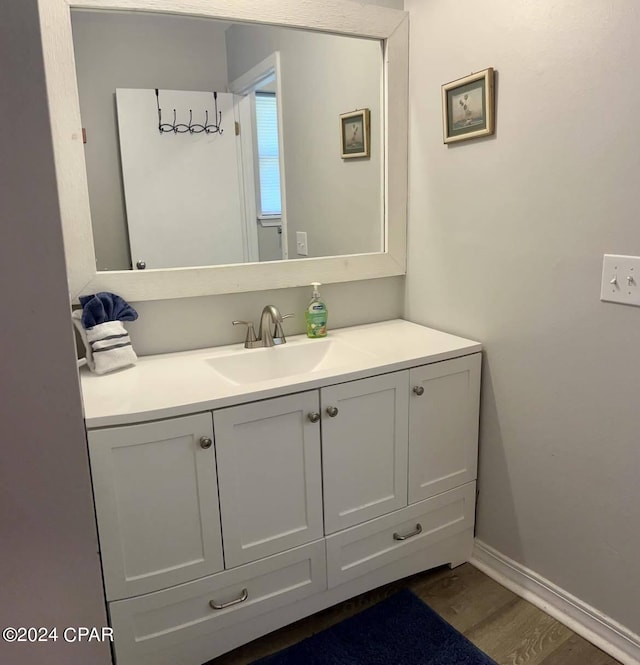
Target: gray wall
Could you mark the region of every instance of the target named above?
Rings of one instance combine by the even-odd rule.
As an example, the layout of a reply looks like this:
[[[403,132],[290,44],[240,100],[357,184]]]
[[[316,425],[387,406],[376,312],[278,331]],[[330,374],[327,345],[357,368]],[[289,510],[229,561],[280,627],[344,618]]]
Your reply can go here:
[[[381,117],[382,51],[378,41],[275,27],[236,24],[227,30],[227,58],[230,83],[276,51],[280,53],[287,225],[289,258],[297,258],[296,231],[307,231],[309,257],[380,251],[382,244],[381,221],[382,212],[380,186],[382,181],[380,134]],[[371,159],[342,159],[340,153],[339,114],[367,107],[371,112]]]
[[[0,247],[1,320],[0,389],[0,429],[2,449],[0,467],[0,626],[55,627],[60,631],[57,642],[11,644],[0,640],[0,662],[9,664],[104,665],[111,662],[108,644],[66,643],[61,632],[68,626],[106,626],[106,622],[80,398],[70,322],[61,230],[45,91],[36,0],[4,0],[0,5],[0,116],[4,129],[0,134],[0,213],[2,236]]]
[[[640,373],[640,309],[599,302],[602,253],[640,254],[640,228],[637,221],[640,138],[637,127],[640,88],[636,85],[640,15],[636,2],[489,0],[484,1],[406,0],[411,15],[410,128],[410,213],[406,316],[411,319],[485,342],[477,537],[640,634],[637,563],[640,546],[640,463],[638,389]],[[496,137],[445,147],[442,142],[440,85],[490,65],[498,69]]]
[[[115,96],[115,88],[155,88],[177,90],[227,90],[227,67],[224,41],[226,24],[176,16],[73,10],[72,23],[82,122],[87,131],[88,141],[85,148],[92,220],[98,268],[102,270],[129,269],[131,264],[120,163]]]
[[[285,335],[305,333],[304,311],[311,297],[311,286],[307,287],[183,299],[133,303],[141,317],[135,322],[127,325],[134,346],[138,355],[144,355],[236,343],[244,340],[245,330],[243,326],[232,327],[232,320],[254,320],[257,332],[261,310],[267,304],[275,304],[283,314],[294,313],[295,317],[284,322]],[[404,294],[404,276],[338,284],[323,285],[320,290],[329,310],[328,327],[331,329],[402,317]]]

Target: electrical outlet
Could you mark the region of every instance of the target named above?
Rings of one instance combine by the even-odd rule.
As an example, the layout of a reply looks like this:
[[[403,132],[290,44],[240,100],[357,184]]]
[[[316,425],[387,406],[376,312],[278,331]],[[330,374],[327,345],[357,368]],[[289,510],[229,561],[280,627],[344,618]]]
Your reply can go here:
[[[640,257],[621,255],[610,255],[604,254],[600,300],[636,306],[640,306]]]
[[[301,256],[308,256],[307,232],[296,232],[296,242],[297,254]]]

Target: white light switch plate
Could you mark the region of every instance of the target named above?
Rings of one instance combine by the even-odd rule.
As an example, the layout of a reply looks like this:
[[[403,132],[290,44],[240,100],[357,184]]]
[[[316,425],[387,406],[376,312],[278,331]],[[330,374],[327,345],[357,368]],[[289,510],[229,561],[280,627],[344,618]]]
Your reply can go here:
[[[612,255],[604,254],[600,300],[640,306],[640,257],[621,255]]]
[[[296,242],[297,254],[301,256],[308,256],[307,232],[296,232]]]

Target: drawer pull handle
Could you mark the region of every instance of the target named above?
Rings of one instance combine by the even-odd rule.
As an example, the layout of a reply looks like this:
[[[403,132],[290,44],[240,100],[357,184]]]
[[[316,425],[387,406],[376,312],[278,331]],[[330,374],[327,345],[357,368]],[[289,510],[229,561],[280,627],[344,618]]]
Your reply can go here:
[[[208,437],[204,436],[203,435],[200,439],[200,447],[203,449],[209,449],[212,445],[212,439]]]
[[[227,603],[217,604],[213,600],[209,601],[210,608],[217,610],[221,610],[229,607],[243,602],[247,600],[248,596],[248,591],[245,587],[242,592],[240,597]]]
[[[338,408],[334,406],[329,406],[331,407],[327,407],[326,412],[332,418],[337,416],[339,412]]]
[[[313,423],[317,423],[320,419],[320,413],[316,412],[312,412],[308,414],[308,419]]]
[[[415,530],[410,533],[405,535],[401,535],[397,532],[393,534],[394,540],[400,541],[404,541],[415,536],[419,535],[422,531],[422,527],[420,523],[417,523]]]
[[[418,396],[422,396],[424,393],[424,387],[422,386],[414,386],[413,388],[413,392]]]

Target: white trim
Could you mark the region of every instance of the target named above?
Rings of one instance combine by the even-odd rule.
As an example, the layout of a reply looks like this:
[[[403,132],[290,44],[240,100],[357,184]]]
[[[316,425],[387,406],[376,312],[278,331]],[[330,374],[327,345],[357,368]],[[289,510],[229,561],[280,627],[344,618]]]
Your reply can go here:
[[[640,637],[609,617],[528,568],[504,555],[476,538],[470,563],[496,581],[539,608],[625,665],[638,665],[640,661]]]
[[[254,211],[249,208],[246,194],[247,184],[246,180],[250,180],[252,185],[252,178],[245,178],[245,171],[246,167],[245,160],[245,152],[243,149],[243,138],[241,130],[235,137],[237,159],[238,179],[241,195],[241,207],[242,222],[241,227],[243,243],[244,262],[252,262],[259,261],[259,251],[257,231],[255,220]],[[242,110],[240,106],[241,97],[233,94],[233,107],[235,123],[237,127],[242,127]]]
[[[285,163],[284,157],[285,153],[284,145],[283,108],[284,101],[283,94],[282,77],[280,63],[280,53],[276,50],[275,57],[276,91],[278,144],[279,156],[280,178],[281,208],[281,215],[280,222],[281,234],[280,238],[283,260],[289,259],[288,244],[287,207],[286,182]]]
[[[261,210],[259,189],[260,175],[258,167],[257,127],[255,101],[255,96],[251,95],[251,142],[245,141],[245,150],[243,154],[244,168],[250,168],[246,162],[250,161],[253,175],[252,183],[245,183],[246,191],[255,198],[253,202],[247,202],[247,208],[255,213],[252,222],[258,221],[262,227],[277,226],[281,228],[281,243],[282,259],[286,260],[289,256],[288,247],[286,204],[286,182],[284,158],[284,144],[282,78],[280,62],[280,52],[276,51],[229,84],[231,91],[236,94],[245,96],[252,92],[259,86],[261,82],[270,77],[275,77],[276,91],[277,119],[281,205],[281,214],[277,219],[273,216],[263,216],[256,211]],[[250,153],[250,160],[246,159]]]
[[[239,153],[241,157],[238,162],[241,172],[241,185],[245,231],[248,241],[247,246],[249,254],[248,262],[259,262],[259,252],[258,231],[256,221],[256,210],[255,205],[256,199],[254,186],[255,182],[255,176],[253,166],[253,157],[254,145],[253,136],[251,99],[234,93],[234,108],[241,131],[237,137]]]
[[[266,79],[274,75],[278,76],[280,73],[280,53],[277,51],[268,56],[259,63],[229,83],[230,91],[236,94],[245,95],[253,91]]]
[[[406,271],[408,77],[408,14],[403,11],[345,0],[325,0],[318,2],[299,0],[38,0],[47,91],[70,293],[71,297],[103,290],[116,292],[133,302],[302,286],[312,281],[331,283],[404,275]],[[236,265],[132,271],[97,272],[93,243],[70,17],[70,7],[132,11],[147,11],[215,18],[231,21],[249,21],[309,29],[384,40],[385,146],[385,208],[387,223],[385,252]]]

